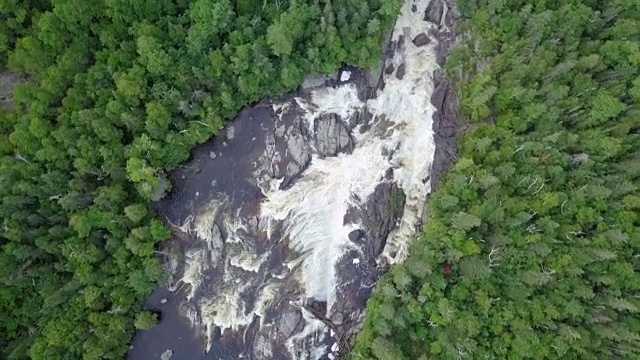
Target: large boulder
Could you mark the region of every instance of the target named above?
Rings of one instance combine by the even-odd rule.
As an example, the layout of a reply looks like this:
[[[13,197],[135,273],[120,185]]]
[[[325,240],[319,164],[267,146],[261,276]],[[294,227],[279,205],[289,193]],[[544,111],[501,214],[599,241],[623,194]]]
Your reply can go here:
[[[288,338],[292,335],[300,323],[302,319],[301,313],[297,311],[293,312],[288,312],[283,315],[278,327],[278,332],[283,336]]]
[[[425,13],[424,20],[435,24],[436,25],[440,26],[441,23],[445,5],[444,0],[431,0],[429,4],[426,9]]]
[[[429,44],[431,40],[430,39],[427,34],[423,32],[416,36],[412,41],[413,42],[415,46],[420,47]]]
[[[353,141],[349,131],[345,125],[337,114],[330,113],[328,114],[324,114],[317,118],[314,123],[314,135],[315,133],[314,144],[316,149],[320,156],[334,156],[341,152],[350,152],[353,148]]]
[[[397,70],[396,73],[396,78],[400,80],[402,80],[404,77],[406,73],[406,65],[403,63],[399,65]]]
[[[433,189],[437,188],[442,174],[446,172],[451,166],[457,157],[457,152],[456,131],[458,127],[457,115],[455,108],[456,102],[454,90],[449,81],[445,79],[443,74],[436,74],[436,88],[433,93],[431,99],[432,104],[436,107],[436,111],[433,116],[433,124],[434,138],[436,145],[436,149],[432,165],[431,178],[431,184]]]
[[[162,353],[161,356],[161,360],[169,360],[171,359],[173,355],[173,351],[170,349],[168,349]]]

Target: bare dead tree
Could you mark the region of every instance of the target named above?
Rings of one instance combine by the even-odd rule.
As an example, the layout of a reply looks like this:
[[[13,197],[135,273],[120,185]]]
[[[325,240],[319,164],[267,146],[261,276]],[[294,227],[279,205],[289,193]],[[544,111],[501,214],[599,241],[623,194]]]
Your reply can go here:
[[[499,262],[501,258],[501,248],[500,248],[493,246],[492,247],[491,251],[488,257],[489,259],[489,266],[491,267],[495,267],[500,265]]]

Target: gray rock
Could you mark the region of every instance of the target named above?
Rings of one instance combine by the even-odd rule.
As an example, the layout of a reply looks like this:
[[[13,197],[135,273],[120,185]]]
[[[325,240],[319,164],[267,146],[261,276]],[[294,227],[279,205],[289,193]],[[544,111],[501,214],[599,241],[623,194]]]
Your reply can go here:
[[[166,298],[162,298],[160,301],[160,304],[166,304],[168,300]]]
[[[211,258],[211,262],[214,267],[217,267],[222,255],[224,248],[224,241],[222,235],[218,226],[217,225],[213,225],[210,238],[205,239],[206,241],[207,249],[209,250]]]
[[[173,351],[170,349],[168,349],[162,353],[161,356],[161,360],[170,360],[173,355]]]
[[[457,20],[461,17],[455,5],[455,1],[453,0],[445,0],[447,8],[447,12],[445,16],[445,25],[450,28],[452,28]]]
[[[373,117],[373,115],[368,111],[366,107],[363,107],[357,111],[349,118],[347,126],[350,128],[348,129],[352,129],[357,125],[364,125],[369,123]]]
[[[209,156],[211,159],[215,159],[217,157],[217,153],[216,155],[215,151],[211,151],[209,152]]]
[[[429,4],[426,9],[425,13],[424,20],[435,24],[436,25],[440,26],[441,23],[445,5],[443,0],[431,0]]]
[[[314,143],[316,149],[321,156],[334,156],[341,152],[350,152],[353,148],[353,143],[349,131],[342,122],[337,114],[324,114],[315,120],[314,129],[315,138]]]
[[[342,313],[335,313],[331,318],[332,322],[336,325],[340,325],[343,323],[344,319],[344,317]]]
[[[302,318],[301,313],[297,312],[289,312],[284,314],[278,328],[278,332],[285,337],[290,337],[298,326]]]
[[[390,41],[387,47],[386,54],[387,58],[393,58],[397,45],[395,41]]]
[[[386,244],[386,240],[389,234],[396,226],[397,220],[403,217],[405,201],[405,196],[402,190],[393,182],[383,182],[377,186],[373,194],[370,195],[365,205],[364,218],[368,222],[369,236],[372,241],[370,243],[370,250],[375,258],[382,252]]]
[[[412,41],[413,42],[415,46],[420,47],[429,44],[431,41],[426,33],[423,32],[416,36]]]
[[[386,181],[379,184],[374,191],[365,201],[361,206],[348,208],[343,220],[343,224],[362,224],[366,232],[358,229],[353,231],[348,235],[350,240],[359,244],[364,247],[366,254],[365,258],[375,265],[375,259],[382,251],[386,243],[387,238],[391,231],[396,228],[398,219],[402,217],[404,212],[405,196],[402,190],[393,181]],[[367,241],[356,241],[366,236]]]
[[[449,53],[449,49],[452,47],[455,42],[455,35],[449,31],[444,32],[440,32],[438,36],[438,44],[436,49],[437,57],[437,63],[441,66],[443,66]]]
[[[384,178],[386,180],[393,180],[394,176],[394,172],[393,168],[388,168],[385,173]]]
[[[258,217],[253,217],[249,219],[248,223],[250,230],[254,231],[258,231],[258,224],[259,222]]]
[[[311,154],[303,133],[301,128],[301,124],[298,122],[296,126],[292,126],[287,129],[286,140],[287,151],[285,153],[289,155],[277,164],[277,169],[273,172],[272,177],[277,178],[283,176],[283,181],[279,187],[283,189],[290,185],[293,180],[301,174],[311,161]]]
[[[388,76],[389,75],[393,73],[395,69],[395,66],[392,64],[390,64],[386,67],[385,72]]]
[[[455,107],[456,103],[455,94],[454,90],[447,80],[444,79],[444,74],[436,74],[436,88],[433,93],[431,99],[432,104],[436,107],[436,111],[433,116],[433,123],[434,139],[436,147],[431,173],[431,184],[433,189],[437,189],[441,175],[449,169],[457,157],[457,152],[456,131],[458,127],[457,115]]]
[[[356,242],[362,239],[366,234],[363,230],[359,229],[358,229],[351,231],[348,235],[350,241],[355,242]]]
[[[396,75],[397,79],[402,80],[404,77],[406,73],[406,67],[405,63],[402,63],[402,64],[398,66],[398,68],[396,72]]]

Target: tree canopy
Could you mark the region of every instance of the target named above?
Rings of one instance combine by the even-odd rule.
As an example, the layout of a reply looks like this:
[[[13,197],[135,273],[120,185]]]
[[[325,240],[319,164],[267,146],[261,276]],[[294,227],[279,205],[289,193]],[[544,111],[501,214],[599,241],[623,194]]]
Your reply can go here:
[[[14,88],[14,111],[0,113],[0,353],[2,359],[122,359],[135,327],[148,328],[156,320],[152,314],[140,312],[142,301],[165,276],[154,253],[155,246],[171,234],[149,209],[149,203],[162,197],[171,187],[166,173],[188,157],[191,149],[219,132],[222,127],[242,107],[268,96],[277,96],[298,86],[306,74],[335,71],[343,63],[369,67],[380,59],[382,34],[390,28],[399,5],[397,0],[296,0],[103,0],[0,0],[0,70],[7,66],[27,80]]]
[[[636,359],[640,357],[640,195],[637,188],[640,183],[640,2],[620,0],[506,1],[493,0],[459,0],[462,17],[458,25],[460,44],[447,61],[448,75],[458,80],[459,114],[473,128],[460,138],[460,159],[428,201],[428,223],[413,245],[407,262],[394,268],[378,285],[368,304],[364,328],[356,339],[352,359]]]

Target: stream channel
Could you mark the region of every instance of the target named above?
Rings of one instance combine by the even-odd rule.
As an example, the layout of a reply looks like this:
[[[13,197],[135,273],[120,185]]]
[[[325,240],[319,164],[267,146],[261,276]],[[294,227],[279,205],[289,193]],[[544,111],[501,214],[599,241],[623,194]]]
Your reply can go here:
[[[367,71],[345,67],[333,76],[308,79],[299,91],[278,99],[266,100],[242,111],[219,135],[194,150],[191,160],[172,173],[173,190],[155,206],[175,235],[161,250],[175,255],[165,262],[172,279],[149,298],[146,307],[161,313],[161,322],[152,329],[135,334],[128,358],[134,360],[161,359],[334,359],[347,350],[348,341],[361,326],[366,302],[378,278],[394,264],[406,259],[410,242],[422,225],[426,200],[439,175],[455,157],[455,118],[451,116],[454,103],[449,83],[442,78],[440,67],[452,41],[453,8],[442,0],[406,0],[388,41],[385,54],[377,69]]]

